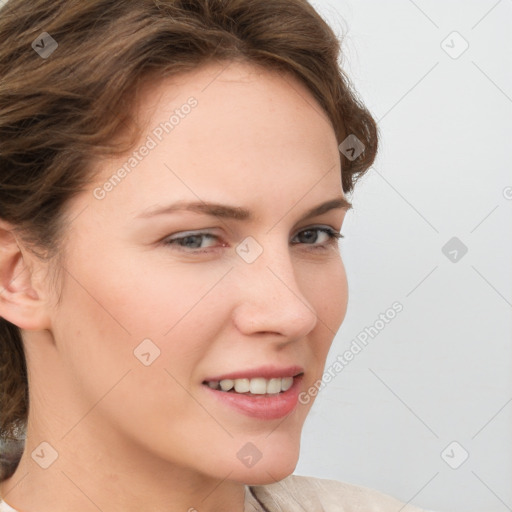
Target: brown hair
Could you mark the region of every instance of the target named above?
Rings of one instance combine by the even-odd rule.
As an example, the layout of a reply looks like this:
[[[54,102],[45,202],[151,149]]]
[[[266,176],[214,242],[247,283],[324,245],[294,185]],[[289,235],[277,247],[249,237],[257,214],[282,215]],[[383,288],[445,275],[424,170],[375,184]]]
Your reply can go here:
[[[122,127],[131,126],[129,113],[134,106],[135,91],[150,77],[187,72],[207,62],[241,59],[275,70],[291,73],[305,84],[330,118],[339,144],[349,135],[355,135],[364,145],[364,152],[356,159],[349,159],[340,151],[343,191],[351,192],[357,180],[373,163],[377,151],[378,131],[375,121],[356,95],[348,79],[339,66],[340,42],[331,28],[306,0],[51,0],[10,0],[0,11],[0,174],[0,217],[14,225],[24,240],[52,255],[56,255],[63,228],[63,215],[65,204],[91,181],[90,163],[93,156],[121,154],[135,142],[135,137],[125,146],[117,145],[116,136]],[[28,391],[27,372],[20,329],[0,317],[0,441],[19,440],[28,415]],[[38,48],[49,50],[48,39],[41,43],[45,31],[59,44],[51,55],[38,54]],[[16,463],[3,452],[5,479],[14,471]]]

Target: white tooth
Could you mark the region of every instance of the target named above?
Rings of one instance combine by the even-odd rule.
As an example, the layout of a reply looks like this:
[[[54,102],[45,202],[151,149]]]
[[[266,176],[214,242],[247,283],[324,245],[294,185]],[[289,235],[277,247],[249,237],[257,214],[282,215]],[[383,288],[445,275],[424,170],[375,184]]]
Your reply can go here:
[[[207,383],[209,387],[213,389],[217,389],[218,385],[218,381],[210,381]]]
[[[267,382],[265,378],[252,378],[250,381],[250,392],[253,394],[265,394],[267,391]]]
[[[280,378],[271,378],[267,383],[267,393],[271,394],[275,394],[280,392],[281,390],[281,383],[282,379]]]
[[[249,379],[235,379],[234,382],[235,391],[239,393],[242,393],[249,392],[250,388]]]
[[[220,381],[220,386],[223,391],[227,391],[231,390],[234,386],[234,381],[230,379],[225,379]]]
[[[282,391],[286,391],[292,387],[293,383],[293,377],[284,377],[286,378],[282,378],[282,382],[281,385]]]

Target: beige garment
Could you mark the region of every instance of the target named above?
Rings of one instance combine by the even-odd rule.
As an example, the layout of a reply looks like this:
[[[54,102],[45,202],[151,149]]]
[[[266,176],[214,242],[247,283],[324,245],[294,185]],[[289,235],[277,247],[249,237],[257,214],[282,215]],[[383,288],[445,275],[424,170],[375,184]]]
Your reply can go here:
[[[277,483],[261,486],[252,486],[247,488],[247,497],[244,512],[429,512],[404,503],[390,496],[368,488],[332,480],[296,475],[292,475]]]
[[[333,480],[315,478],[296,475],[292,475],[274,484],[259,486],[246,486],[246,495],[244,512],[428,512],[399,501],[392,497],[370,489]],[[4,502],[0,500],[0,512],[18,512]]]

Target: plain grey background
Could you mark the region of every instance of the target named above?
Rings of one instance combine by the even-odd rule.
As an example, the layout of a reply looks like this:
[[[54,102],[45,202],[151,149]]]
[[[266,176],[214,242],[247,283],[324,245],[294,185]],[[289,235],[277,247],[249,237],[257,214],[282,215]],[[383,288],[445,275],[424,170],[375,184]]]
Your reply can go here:
[[[512,91],[512,0],[415,0],[317,0],[311,2],[344,40],[343,67],[378,122],[382,137],[379,157],[351,196],[355,208],[346,217],[341,245],[349,282],[349,304],[345,321],[337,334],[327,362],[328,367],[366,333],[366,344],[320,392],[304,428],[301,458],[295,473],[346,481],[374,488],[419,506],[441,512],[503,512],[512,510],[512,162],[511,151]],[[379,318],[398,302],[404,309],[385,323]]]
[[[346,238],[340,241],[349,283],[349,307],[328,358],[327,367],[366,331],[368,343],[320,392],[305,425],[298,474],[332,478],[371,487],[424,508],[444,512],[505,512],[512,509],[512,127],[512,0],[413,1],[409,0],[312,0],[313,4],[344,40],[344,68],[379,125],[382,137],[380,155],[351,197],[355,208],[348,213],[342,231]],[[404,309],[382,327],[379,317],[398,301]],[[456,237],[444,252],[442,247]]]

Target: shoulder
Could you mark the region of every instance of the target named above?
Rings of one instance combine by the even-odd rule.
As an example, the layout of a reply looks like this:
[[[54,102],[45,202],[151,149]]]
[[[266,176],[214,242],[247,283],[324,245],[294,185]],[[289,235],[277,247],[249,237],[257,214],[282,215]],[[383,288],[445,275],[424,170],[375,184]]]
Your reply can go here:
[[[427,512],[398,500],[393,497],[365,487],[333,480],[295,475],[290,476],[276,483],[259,486],[250,486],[250,490],[262,505],[270,512],[291,512],[308,510],[328,512],[395,512],[399,510],[403,512]]]

